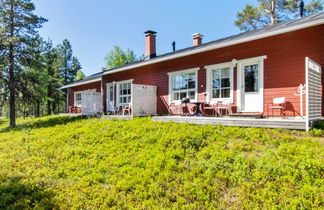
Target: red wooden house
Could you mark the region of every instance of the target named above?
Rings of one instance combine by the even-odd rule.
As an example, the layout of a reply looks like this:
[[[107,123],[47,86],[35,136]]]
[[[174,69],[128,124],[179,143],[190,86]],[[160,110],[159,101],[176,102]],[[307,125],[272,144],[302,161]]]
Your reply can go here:
[[[100,72],[89,77],[84,80],[63,86],[68,90],[67,101],[71,111],[77,111],[72,108],[80,106],[82,101],[82,91],[93,92],[101,95],[100,106],[96,104],[96,110],[103,112],[114,112],[117,106],[130,105],[136,101],[144,107],[151,100],[155,100],[150,110],[158,115],[177,114],[182,111],[180,107],[182,98],[189,98],[191,102],[203,102],[205,106],[215,106],[222,104],[231,107],[231,112],[240,114],[245,113],[252,113],[267,116],[272,115],[272,110],[268,108],[275,98],[285,98],[285,116],[297,116],[302,115],[310,119],[319,117],[324,115],[323,108],[323,80],[320,67],[324,65],[324,11],[313,15],[247,32],[207,43],[202,43],[202,34],[193,34],[193,46],[161,55],[156,55],[156,33],[152,31],[145,32],[146,48],[146,59],[112,69],[104,69]],[[138,90],[150,87],[155,87],[156,98],[147,96],[145,91],[134,94],[133,84],[138,84]],[[303,97],[303,102],[301,107],[300,97],[295,95],[300,84],[305,85],[306,93]],[[275,115],[279,115],[281,111],[275,110]],[[141,101],[142,96],[147,99]]]

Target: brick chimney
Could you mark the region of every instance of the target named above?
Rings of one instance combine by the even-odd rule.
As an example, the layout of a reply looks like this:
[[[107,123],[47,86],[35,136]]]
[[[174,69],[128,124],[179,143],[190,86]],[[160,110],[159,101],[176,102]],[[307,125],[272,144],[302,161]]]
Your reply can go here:
[[[194,33],[196,34],[192,34],[193,40],[193,46],[197,46],[202,44],[202,41],[203,35],[198,33]]]
[[[148,59],[156,57],[156,32],[149,30],[143,33],[145,33],[146,50],[146,56]]]

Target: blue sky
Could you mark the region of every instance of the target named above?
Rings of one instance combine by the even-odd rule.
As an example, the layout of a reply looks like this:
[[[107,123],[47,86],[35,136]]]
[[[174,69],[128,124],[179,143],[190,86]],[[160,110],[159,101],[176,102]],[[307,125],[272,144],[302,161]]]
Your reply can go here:
[[[120,45],[123,49],[130,48],[138,55],[144,54],[145,49],[144,36],[143,32],[150,29],[158,32],[157,37],[157,55],[172,51],[172,41],[176,41],[176,48],[181,49],[192,45],[192,39],[191,34],[198,32],[204,35],[203,43],[239,33],[238,28],[234,26],[234,22],[237,12],[242,10],[247,3],[255,4],[255,0],[228,0],[224,1],[206,0],[201,0],[197,1],[191,0],[113,0],[35,0],[36,10],[36,14],[44,17],[49,20],[40,31],[41,36],[45,38],[51,38],[55,44],[60,43],[65,38],[69,39],[72,45],[74,53],[78,58],[86,75],[98,72],[105,65],[104,58],[107,53],[112,50],[114,45]]]

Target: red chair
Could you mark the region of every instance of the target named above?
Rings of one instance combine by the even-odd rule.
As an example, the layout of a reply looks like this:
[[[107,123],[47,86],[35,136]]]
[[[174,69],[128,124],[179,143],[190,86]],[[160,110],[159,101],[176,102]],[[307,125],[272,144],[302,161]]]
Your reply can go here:
[[[206,111],[211,110],[212,112],[212,116],[215,116],[216,115],[216,111],[214,106],[215,105],[211,104],[208,106],[207,107],[204,103],[203,107],[203,111],[206,116]]]
[[[176,104],[174,103],[170,103],[170,105],[168,105],[169,116],[170,115],[172,115],[176,114],[181,113],[180,107]]]
[[[180,108],[181,106],[181,115],[185,116],[189,116],[190,115],[189,108],[187,103],[181,103]]]
[[[81,113],[82,111],[81,107],[75,106],[69,106],[69,113]]]

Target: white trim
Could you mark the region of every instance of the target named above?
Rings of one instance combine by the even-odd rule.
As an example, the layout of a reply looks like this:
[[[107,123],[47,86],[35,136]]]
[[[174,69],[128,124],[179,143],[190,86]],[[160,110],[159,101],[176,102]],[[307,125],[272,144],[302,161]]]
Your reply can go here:
[[[296,25],[294,26],[286,27],[282,29],[272,31],[265,33],[259,34],[245,38],[241,39],[213,45],[200,48],[193,49],[182,53],[178,53],[174,55],[167,56],[159,58],[159,57],[153,59],[146,62],[131,65],[123,67],[121,67],[117,69],[104,72],[103,75],[112,74],[118,72],[127,70],[152,64],[168,60],[174,59],[199,53],[217,49],[229,46],[243,43],[260,39],[273,36],[290,32],[314,26],[323,24],[324,23],[324,19],[320,19],[314,21]]]
[[[229,103],[233,104],[234,102],[234,67],[233,62],[225,62],[227,63],[223,63],[210,65],[205,66],[206,72],[206,102],[211,104],[215,104],[219,101],[229,101]],[[223,69],[225,68],[229,68],[230,70],[230,97],[228,98],[224,98],[212,99],[212,71],[215,70],[219,69]]]
[[[237,108],[239,112],[245,112],[242,107],[243,99],[242,101],[243,91],[243,75],[242,68],[247,65],[256,64],[260,65],[259,66],[259,91],[261,99],[261,106],[259,111],[256,112],[264,112],[264,59],[268,59],[266,55],[262,56],[238,60],[237,71]]]
[[[90,80],[89,80],[82,82],[81,81],[77,83],[73,84],[75,83],[65,85],[59,88],[59,89],[63,89],[73,87],[82,85],[91,83],[101,81],[102,79],[102,77],[98,78]]]
[[[109,103],[110,91],[109,86],[112,85],[113,89],[113,107],[115,103],[115,96],[116,92],[115,94],[116,87],[115,82],[109,82],[111,83],[106,83],[106,111],[109,112]],[[114,111],[113,109],[112,112]],[[109,96],[108,94],[109,92]]]
[[[310,123],[309,118],[309,97],[308,90],[309,82],[308,84],[309,78],[309,68],[308,70],[309,66],[309,57],[306,57],[305,60],[305,78],[306,82],[305,80],[306,88],[306,113],[305,111],[306,115],[306,129],[307,133],[309,130],[309,126],[310,128],[309,123]]]
[[[182,70],[170,72],[167,73],[167,75],[177,75],[189,73],[197,71],[201,70],[200,69],[199,67],[195,67],[197,68],[193,68]]]
[[[195,89],[195,100],[190,101],[193,102],[199,101],[198,100],[198,71],[201,69],[198,67],[194,68],[193,68],[182,70],[170,72],[167,73],[168,77],[168,84],[169,88],[168,97],[168,102],[169,106],[171,103],[179,104],[182,102],[179,100],[172,100],[173,84],[172,84],[173,82],[172,77],[175,75],[181,75],[185,74],[194,73],[196,74]]]
[[[116,86],[116,102],[114,102],[118,105],[128,105],[128,104],[132,105],[133,97],[133,83],[134,79],[131,79],[127,80],[119,81],[115,82]],[[131,85],[131,101],[128,103],[120,103],[119,100],[119,96],[120,96],[119,92],[120,88],[119,89],[120,84],[124,84],[126,83],[130,83]]]
[[[262,55],[264,56],[260,56],[249,58],[237,60],[238,63],[250,63],[262,60],[267,59],[267,55]]]
[[[80,93],[81,95],[81,104],[82,102],[82,91],[77,91],[75,92],[74,93],[74,103],[73,101],[74,106],[77,106],[76,104],[76,94]],[[82,107],[80,106],[78,106],[78,107]]]

